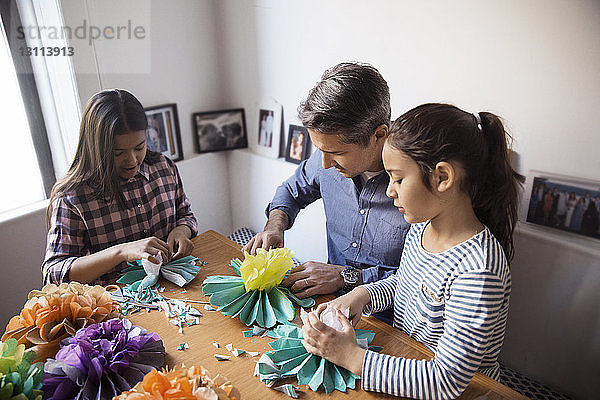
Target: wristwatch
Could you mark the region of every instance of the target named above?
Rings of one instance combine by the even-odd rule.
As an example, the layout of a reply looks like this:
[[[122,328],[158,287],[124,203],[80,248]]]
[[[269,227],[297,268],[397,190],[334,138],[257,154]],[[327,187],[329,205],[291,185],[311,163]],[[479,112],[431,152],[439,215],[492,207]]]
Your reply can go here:
[[[348,292],[355,288],[358,284],[361,274],[361,270],[355,267],[350,266],[346,266],[341,272],[344,281],[343,290]]]

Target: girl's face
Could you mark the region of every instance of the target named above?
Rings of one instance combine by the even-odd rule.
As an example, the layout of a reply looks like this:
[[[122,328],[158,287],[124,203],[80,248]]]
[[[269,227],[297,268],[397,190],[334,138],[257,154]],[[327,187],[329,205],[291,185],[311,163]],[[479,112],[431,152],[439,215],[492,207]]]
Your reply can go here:
[[[383,162],[385,169],[389,176],[390,180],[386,192],[387,196],[394,200],[394,204],[404,215],[405,220],[409,223],[414,223],[423,222],[432,219],[439,213],[440,201],[424,184],[421,178],[420,170],[416,162],[401,151],[390,146],[386,143],[383,148]]]
[[[146,135],[145,131],[141,130],[139,131],[135,131],[120,135],[116,135],[114,138],[114,146],[113,150],[115,171],[120,178],[129,179],[134,177],[138,171],[146,155]]]

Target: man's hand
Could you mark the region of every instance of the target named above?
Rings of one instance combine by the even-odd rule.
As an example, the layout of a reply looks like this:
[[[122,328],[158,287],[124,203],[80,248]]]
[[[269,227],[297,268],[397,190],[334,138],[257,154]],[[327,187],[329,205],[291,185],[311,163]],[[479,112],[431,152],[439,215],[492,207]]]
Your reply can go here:
[[[309,261],[291,270],[290,274],[281,285],[290,287],[291,291],[299,298],[305,298],[321,294],[330,294],[342,289],[344,282],[340,272],[346,267],[338,265],[327,264],[313,261]]]
[[[287,228],[289,223],[289,219],[286,213],[278,209],[274,209],[269,214],[268,220],[263,232],[257,234],[243,247],[243,251],[250,253],[252,255],[256,255],[256,249],[261,248],[268,251],[271,248],[279,248],[284,246],[284,232]]]
[[[246,251],[252,255],[255,255],[258,248],[261,248],[267,250],[271,248],[278,248],[283,247],[284,243],[284,236],[283,231],[270,230],[268,231],[266,230],[256,235],[244,246],[243,250]]]

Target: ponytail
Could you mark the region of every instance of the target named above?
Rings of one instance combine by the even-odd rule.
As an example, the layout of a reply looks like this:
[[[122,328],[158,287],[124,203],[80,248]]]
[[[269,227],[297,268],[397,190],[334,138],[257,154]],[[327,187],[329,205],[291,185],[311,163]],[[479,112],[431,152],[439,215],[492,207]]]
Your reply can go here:
[[[514,256],[513,234],[518,217],[518,209],[519,189],[525,178],[521,175],[514,171],[510,163],[510,155],[509,142],[513,139],[505,130],[501,120],[496,115],[482,111],[479,115],[481,119],[481,134],[488,146],[481,170],[483,174],[482,178],[476,185],[477,189],[472,195],[472,205],[477,216],[490,230],[501,244],[509,262]]]
[[[424,185],[431,190],[429,175],[439,161],[455,161],[461,164],[465,172],[465,177],[461,183],[461,189],[469,194],[477,218],[487,226],[502,246],[508,261],[512,260],[514,255],[513,234],[518,215],[519,189],[524,177],[513,170],[510,164],[508,140],[512,139],[497,116],[491,113],[483,112],[476,114],[467,113],[452,105],[431,103],[419,106],[405,113],[392,123],[387,140],[388,144],[412,158],[418,164]]]

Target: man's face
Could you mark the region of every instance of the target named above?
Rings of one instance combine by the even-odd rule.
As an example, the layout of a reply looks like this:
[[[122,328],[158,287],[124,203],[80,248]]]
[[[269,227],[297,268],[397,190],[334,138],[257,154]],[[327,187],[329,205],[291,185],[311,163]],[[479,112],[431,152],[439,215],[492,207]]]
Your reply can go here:
[[[382,149],[385,136],[372,135],[369,143],[366,147],[356,144],[349,144],[342,142],[338,134],[326,134],[308,128],[308,131],[313,145],[322,152],[322,162],[323,168],[327,169],[333,167],[343,176],[347,178],[352,178],[366,171],[371,171],[375,172],[383,169],[381,158]]]

